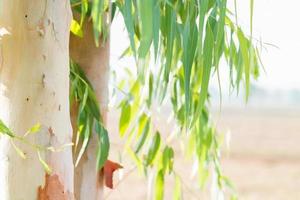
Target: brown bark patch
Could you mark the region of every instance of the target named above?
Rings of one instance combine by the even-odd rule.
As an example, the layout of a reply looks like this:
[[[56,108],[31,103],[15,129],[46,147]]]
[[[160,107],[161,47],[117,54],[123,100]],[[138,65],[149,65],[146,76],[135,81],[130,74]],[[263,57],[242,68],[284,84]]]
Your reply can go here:
[[[64,186],[63,185],[60,181],[58,175],[48,175],[47,173],[46,178],[45,186],[42,189],[41,185],[38,189],[38,200],[71,200],[73,199],[71,194],[67,191],[64,190]]]
[[[113,162],[109,160],[108,159],[105,163],[103,168],[102,169],[102,173],[104,176],[105,183],[106,187],[113,189],[113,173],[117,170],[121,168],[123,168],[120,164]]]

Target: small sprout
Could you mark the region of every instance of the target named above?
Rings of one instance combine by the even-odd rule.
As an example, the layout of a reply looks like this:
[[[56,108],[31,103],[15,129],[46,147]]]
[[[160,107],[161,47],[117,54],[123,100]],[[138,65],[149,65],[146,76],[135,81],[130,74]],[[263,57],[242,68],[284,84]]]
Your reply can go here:
[[[25,14],[25,18],[29,17],[27,16],[29,15]]]
[[[75,145],[72,143],[68,143],[64,144],[57,148],[55,148],[52,146],[50,146],[46,148],[48,151],[55,152],[60,152],[64,150],[66,148]]]
[[[18,154],[21,158],[26,159],[26,155],[21,149],[16,146],[12,140],[11,139],[11,143],[14,148]]]
[[[30,134],[33,134],[39,132],[41,128],[41,126],[38,122],[38,124],[34,125],[31,129],[26,132],[24,136],[25,137]]]
[[[44,168],[47,174],[51,174],[52,173],[52,169],[50,167],[42,158],[40,154],[40,151],[37,151],[39,160],[42,165]]]
[[[26,99],[27,103],[29,100],[28,96]]]

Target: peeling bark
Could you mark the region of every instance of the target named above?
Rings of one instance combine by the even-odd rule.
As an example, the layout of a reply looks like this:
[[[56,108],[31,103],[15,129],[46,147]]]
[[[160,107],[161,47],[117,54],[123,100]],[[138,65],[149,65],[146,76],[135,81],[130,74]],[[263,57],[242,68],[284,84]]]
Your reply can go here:
[[[100,104],[101,114],[105,125],[106,121],[106,116],[108,108],[108,93],[109,59],[109,41],[104,44],[100,43],[102,46],[97,48],[95,45],[91,21],[84,24],[84,38],[79,38],[75,36],[71,36],[70,41],[70,54],[72,59],[79,64],[85,73],[95,90],[96,96]],[[89,144],[85,153],[82,157],[80,163],[75,169],[75,196],[77,200],[82,200],[87,198],[91,200],[98,200],[103,198],[103,174],[96,170],[96,155],[98,144],[98,139],[96,134],[93,134]],[[76,110],[73,106],[72,121],[76,120]]]
[[[44,187],[40,186],[38,189],[38,200],[70,200],[74,199],[71,193],[68,191],[65,192],[64,187],[60,181],[58,175],[49,175],[47,174],[45,178],[45,185]]]
[[[105,184],[108,188],[113,189],[113,176],[115,171],[119,169],[123,168],[120,164],[113,162],[109,160],[108,159],[105,163],[101,173],[104,175],[105,183]]]

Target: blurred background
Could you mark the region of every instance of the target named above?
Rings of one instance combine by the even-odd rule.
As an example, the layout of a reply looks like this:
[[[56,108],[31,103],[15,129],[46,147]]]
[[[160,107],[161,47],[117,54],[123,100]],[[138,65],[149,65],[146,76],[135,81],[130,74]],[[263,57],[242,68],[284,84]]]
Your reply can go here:
[[[299,76],[300,68],[299,54],[300,46],[300,28],[296,25],[300,15],[299,10],[300,6],[300,2],[295,0],[280,1],[278,0],[260,0],[255,2],[254,15],[254,27],[255,37],[267,44],[261,55],[265,68],[265,72],[261,71],[260,79],[257,82],[253,81],[252,92],[248,103],[244,104],[240,97],[237,101],[234,94],[229,97],[224,91],[223,104],[221,112],[215,112],[216,123],[220,130],[228,131],[231,139],[228,154],[224,155],[223,160],[223,165],[228,176],[232,179],[235,184],[241,199],[300,199],[300,147],[299,143],[300,139],[300,80]],[[247,19],[249,5],[244,1],[238,1],[238,15],[245,28],[250,26]],[[215,93],[214,97],[218,97],[216,91]]]
[[[221,76],[222,88],[222,100],[220,103],[220,91],[216,80],[212,81],[210,91],[212,97],[210,105],[215,123],[220,133],[224,136],[222,161],[224,172],[233,182],[237,191],[239,199],[270,200],[300,199],[300,84],[300,28],[299,24],[300,14],[300,1],[294,0],[256,0],[254,4],[254,38],[263,44],[263,50],[261,56],[265,70],[261,69],[260,78],[256,81],[252,80],[251,94],[247,104],[245,101],[242,88],[239,95],[230,92],[228,84],[228,77]],[[149,185],[143,182],[143,177],[131,172],[133,169],[127,167],[120,173],[124,175],[121,183],[116,180],[117,184],[115,191],[106,191],[105,199],[125,199],[125,194],[127,199],[146,199]],[[121,20],[117,16],[112,26],[111,45],[111,64],[114,69],[134,65],[133,60],[127,59],[119,60],[119,57],[128,45],[128,39]],[[109,116],[109,128],[112,139],[113,149],[122,148],[122,142],[118,140],[117,123],[117,112],[111,109]],[[239,23],[245,30],[249,30],[249,0],[237,1]],[[187,199],[211,199],[212,196],[200,194],[195,188],[187,188],[183,191]],[[166,125],[163,114],[160,114],[157,120],[158,125],[167,130],[170,125]],[[113,150],[111,157],[118,157],[118,150]],[[226,64],[222,67],[224,75],[228,75]],[[233,0],[228,0],[229,5],[233,9]],[[180,166],[184,171],[183,161]]]

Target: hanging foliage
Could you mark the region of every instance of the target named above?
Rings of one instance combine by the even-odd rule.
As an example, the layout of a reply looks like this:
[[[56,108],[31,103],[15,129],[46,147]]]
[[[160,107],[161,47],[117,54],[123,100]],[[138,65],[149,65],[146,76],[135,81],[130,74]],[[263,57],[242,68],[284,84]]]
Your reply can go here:
[[[119,102],[120,114],[119,129],[120,137],[127,138],[125,150],[132,157],[139,169],[146,173],[151,169],[156,170],[155,187],[155,199],[163,199],[165,175],[174,174],[176,185],[174,192],[174,199],[181,199],[181,191],[180,174],[176,173],[173,165],[176,161],[172,144],[164,140],[159,130],[154,127],[152,119],[156,116],[151,114],[154,107],[159,107],[164,103],[172,106],[172,114],[178,127],[174,141],[185,138],[187,155],[196,159],[198,169],[199,185],[203,186],[207,179],[209,172],[214,171],[218,180],[218,187],[231,186],[230,182],[223,174],[219,163],[220,155],[220,149],[219,138],[211,120],[208,109],[210,80],[214,76],[220,76],[220,67],[228,67],[229,75],[223,74],[229,77],[231,89],[238,92],[242,83],[245,89],[245,100],[249,98],[251,78],[256,78],[259,74],[259,52],[253,43],[252,32],[253,0],[250,0],[250,10],[251,32],[249,37],[237,23],[233,21],[234,16],[227,6],[227,0],[118,0],[112,1],[111,6],[107,0],[71,0],[73,11],[80,14],[80,21],[72,21],[71,32],[82,38],[82,26],[85,20],[92,20],[95,39],[95,45],[99,46],[100,38],[106,40],[109,28],[105,20],[114,18],[115,13],[120,13],[124,20],[131,46],[124,52],[123,56],[133,56],[136,61],[136,66],[130,66],[129,71],[135,71],[131,76],[122,77],[122,82],[115,85],[126,94]],[[95,129],[100,138],[98,157],[98,167],[102,167],[106,161],[109,148],[108,133],[102,125],[99,109],[92,87],[78,65],[71,63],[71,97],[80,103],[77,123],[78,127],[78,137],[82,144],[78,159],[84,153],[93,130]],[[220,65],[222,60],[227,61],[228,66]],[[219,83],[220,91],[223,84]]]

